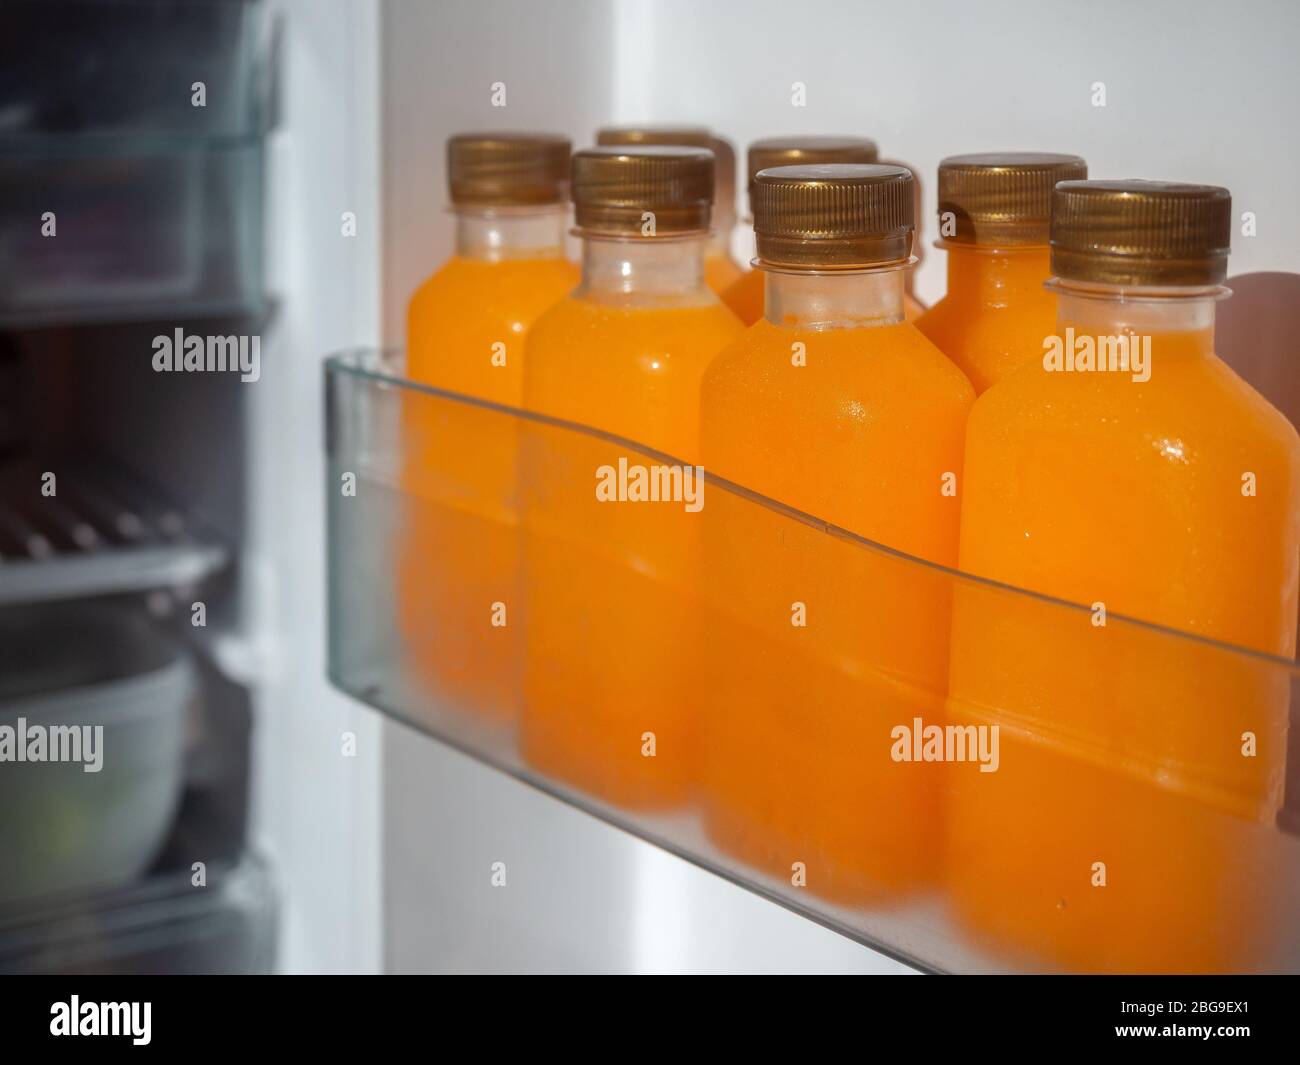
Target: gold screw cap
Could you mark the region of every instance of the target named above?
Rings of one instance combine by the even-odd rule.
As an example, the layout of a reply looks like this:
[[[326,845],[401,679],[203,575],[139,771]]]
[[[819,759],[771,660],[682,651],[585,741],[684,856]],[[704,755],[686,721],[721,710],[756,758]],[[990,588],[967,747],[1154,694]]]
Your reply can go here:
[[[571,144],[566,137],[559,135],[509,132],[458,133],[447,141],[447,167],[451,201],[456,206],[502,207],[542,205],[565,202]]]
[[[591,148],[574,153],[572,165],[572,189],[577,227],[587,234],[605,234],[613,236],[647,236],[645,214],[654,215],[653,236],[666,236],[709,231],[714,190],[714,156],[708,148],[647,145]]]
[[[596,139],[597,146],[641,146],[654,145],[711,148],[713,136],[709,128],[689,126],[651,126],[633,127],[604,127],[597,130]]]
[[[1053,187],[1059,182],[1087,178],[1087,163],[1079,156],[1061,154],[1016,152],[1002,152],[951,156],[941,161],[938,171],[939,228],[946,241],[994,246],[1044,245],[1049,239]],[[949,214],[955,222],[955,232],[947,226]]]
[[[714,214],[720,218],[734,218],[735,208],[736,157],[734,149],[730,142],[714,135],[707,127],[656,125],[634,127],[603,127],[596,132],[597,146],[656,145],[670,145],[708,148],[714,153],[715,164]]]
[[[755,234],[759,260],[769,265],[794,269],[863,268],[904,262],[910,257],[914,225],[913,174],[901,166],[869,164],[813,164],[762,169],[756,176],[752,191]]]
[[[1052,272],[1063,279],[1132,286],[1195,286],[1220,284],[1226,278],[1232,218],[1231,195],[1225,187],[1140,180],[1064,181],[1054,189],[1050,236]]]
[[[789,136],[764,138],[750,144],[748,150],[748,188],[752,189],[757,174],[760,170],[784,166],[836,163],[873,164],[878,161],[878,148],[875,142],[867,138],[828,136]]]

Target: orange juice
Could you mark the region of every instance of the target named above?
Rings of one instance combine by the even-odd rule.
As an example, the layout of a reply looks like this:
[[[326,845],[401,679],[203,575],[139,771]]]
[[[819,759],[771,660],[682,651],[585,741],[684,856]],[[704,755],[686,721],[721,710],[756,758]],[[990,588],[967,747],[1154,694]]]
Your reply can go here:
[[[705,255],[705,282],[711,291],[720,295],[747,272],[736,260],[733,254],[731,243],[736,226],[736,151],[729,141],[715,135],[709,140],[715,159],[715,201],[713,211],[713,227]]]
[[[630,146],[579,151],[573,162],[575,213],[584,239],[583,281],[576,291],[541,317],[529,335],[524,400],[529,410],[619,435],[666,454],[657,461],[631,445],[593,441],[557,428],[539,428],[525,446],[527,647],[521,746],[529,766],[605,802],[636,808],[675,805],[688,798],[694,774],[694,728],[699,714],[693,628],[695,515],[671,503],[596,500],[591,479],[605,465],[698,462],[699,383],[707,362],[743,328],[704,284],[704,258],[713,185],[713,158],[705,149]],[[646,211],[655,215],[655,236],[642,236]]]
[[[960,569],[1083,606],[1074,609],[964,586],[955,598],[950,711],[959,722],[1002,728],[1002,767],[996,774],[954,777],[948,869],[955,901],[973,935],[1041,967],[1098,971],[1203,971],[1260,968],[1286,908],[1272,890],[1282,877],[1268,865],[1268,835],[1281,800],[1289,690],[1282,670],[1266,660],[1116,618],[1119,614],[1280,657],[1294,654],[1300,538],[1300,441],[1293,426],[1214,355],[1214,306],[1226,269],[1232,205],[1225,189],[1151,182],[1067,182],[1055,187],[1052,224],[1053,271],[1059,279],[1058,324],[1017,369],[978,399],[967,431]]]
[[[706,515],[706,577],[712,608],[705,645],[716,670],[708,726],[705,813],[709,836],[723,852],[772,877],[791,878],[814,894],[851,904],[899,898],[929,883],[939,838],[934,774],[890,758],[892,727],[942,712],[946,661],[947,587],[930,569],[863,547],[847,561],[827,544],[799,550],[759,509],[731,507],[715,493]],[[707,470],[861,536],[944,565],[955,562],[958,539],[956,484],[961,472],[964,426],[974,391],[959,370],[903,317],[904,279],[912,238],[912,176],[904,167],[831,164],[765,168],[754,183],[755,227],[767,290],[766,315],[709,366],[701,392],[702,452]]]
[[[705,285],[719,295],[746,273],[731,254],[731,237],[736,221],[735,196],[736,168],[735,151],[729,142],[703,127],[646,125],[631,127],[606,127],[597,131],[597,144],[601,146],[672,145],[707,148],[713,153],[715,165],[714,202],[712,212],[712,229],[706,244],[704,267]]]
[[[743,277],[746,273],[730,254],[729,247],[721,248],[716,237],[711,243],[711,250],[706,254],[704,266],[704,278],[706,286],[715,293],[721,295]]]
[[[579,270],[561,254],[563,236],[566,214],[562,211],[497,213],[490,217],[466,215],[459,221],[463,241],[493,241],[492,245],[466,244],[416,290],[409,305],[407,319],[408,350],[407,371],[412,380],[455,392],[516,407],[522,406],[524,343],[533,321],[577,286]],[[513,237],[526,227],[544,229],[535,239],[548,241],[548,248],[522,248],[518,259],[495,242]]]
[[[757,270],[752,270],[743,273],[719,294],[728,308],[746,325],[752,325],[763,317],[765,291],[763,273]]]
[[[398,607],[410,668],[444,704],[475,711],[483,720],[509,721],[518,695],[511,685],[521,653],[520,626],[511,624],[510,609],[515,600],[518,554],[517,515],[514,510],[515,440],[508,432],[489,432],[481,415],[443,405],[437,417],[415,396],[403,408],[404,486],[409,502],[398,559]],[[519,134],[472,134],[453,137],[448,144],[448,167],[457,228],[457,253],[417,288],[408,309],[408,375],[416,382],[516,407],[522,405],[524,338],[536,318],[577,284],[577,270],[562,255],[569,144],[565,138]]]
[[[949,356],[967,375],[979,394],[1039,351],[1042,339],[1055,329],[1056,295],[1045,287],[1050,274],[1048,238],[1052,189],[1058,181],[1086,178],[1087,164],[1077,156],[1012,152],[954,156],[941,161],[938,175],[940,232],[944,235],[938,244],[948,252],[948,293],[916,320],[917,327]]]

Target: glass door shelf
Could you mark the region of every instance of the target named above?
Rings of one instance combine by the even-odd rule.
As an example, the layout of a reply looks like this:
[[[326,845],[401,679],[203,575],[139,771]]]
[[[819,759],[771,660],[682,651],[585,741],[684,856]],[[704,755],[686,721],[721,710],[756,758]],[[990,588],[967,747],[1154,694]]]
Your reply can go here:
[[[400,352],[353,351],[326,362],[330,679],[345,692],[506,773],[854,939],[924,969],[955,972],[1300,971],[1300,842],[1293,833],[1300,765],[1287,760],[1287,729],[1300,715],[1298,664],[1133,620],[971,577],[903,555],[706,473],[700,483],[679,461],[609,434],[410,383]]]

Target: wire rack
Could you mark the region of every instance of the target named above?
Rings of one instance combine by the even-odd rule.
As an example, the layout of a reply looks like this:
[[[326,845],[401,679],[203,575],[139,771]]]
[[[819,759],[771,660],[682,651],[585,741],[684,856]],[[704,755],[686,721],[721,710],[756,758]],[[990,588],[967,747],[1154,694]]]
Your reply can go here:
[[[52,487],[41,470],[24,463],[0,471],[0,605],[195,585],[227,564],[228,549],[198,531],[189,517],[149,487],[121,471],[92,465],[60,470]]]

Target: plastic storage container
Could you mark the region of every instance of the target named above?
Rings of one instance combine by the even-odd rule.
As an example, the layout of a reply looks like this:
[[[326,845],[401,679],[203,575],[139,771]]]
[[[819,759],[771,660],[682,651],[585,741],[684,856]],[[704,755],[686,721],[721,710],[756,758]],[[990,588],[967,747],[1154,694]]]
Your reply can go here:
[[[1300,766],[1286,763],[1286,737],[1300,715],[1300,668],[1295,664],[1113,615],[1099,628],[1090,608],[1012,589],[901,555],[706,474],[702,504],[602,501],[596,487],[603,470],[676,464],[631,441],[403,381],[401,355],[360,352],[332,358],[326,366],[329,538],[329,660],[331,677],[341,689],[521,779],[852,937],[923,968],[952,971],[1300,971],[1300,841],[1277,823],[1283,795],[1300,787]],[[694,713],[691,734],[646,755],[656,711],[630,701],[627,719],[601,721],[602,734],[623,730],[627,756],[685,761],[693,784],[686,802],[664,809],[621,808],[530,766],[526,743],[532,675],[546,665],[523,656],[507,668],[518,711],[514,727],[501,728],[441,688],[422,662],[439,636],[396,611],[396,546],[410,527],[435,527],[442,509],[482,494],[472,454],[453,452],[412,480],[410,426],[439,424],[518,440],[518,496],[499,512],[519,514],[523,539],[564,540],[564,551],[525,550],[525,566],[584,550],[608,565],[630,612],[670,595],[702,618],[696,658],[682,690]],[[697,578],[686,588],[656,582],[654,550],[638,551],[678,522],[699,544]],[[973,692],[960,706],[947,696],[947,674],[973,655],[998,659],[999,690]],[[577,591],[546,608],[569,610],[573,638],[602,654],[601,625]],[[963,646],[930,622],[937,608],[962,618]],[[1053,666],[1064,655],[1087,661],[1067,691]],[[456,580],[456,559],[429,566],[425,581]],[[509,623],[527,628],[530,603],[516,603]],[[1180,715],[1144,713],[1156,704],[1179,706]],[[544,499],[530,492],[541,479],[552,488]],[[1248,731],[1253,753],[1234,757]],[[1173,733],[1147,723],[1179,719]]]
[[[262,267],[263,136],[274,123],[275,40],[269,7],[260,0],[209,0],[182,4],[148,0],[123,5],[71,0],[17,0],[0,8],[0,37],[19,46],[0,74],[0,272],[8,279],[0,294],[0,326],[13,328],[86,322],[261,314],[264,305]]]
[[[0,325],[23,326],[164,316],[169,320],[230,314],[257,314],[263,307],[262,246],[263,145],[260,139],[172,144],[150,141],[109,144],[51,138],[17,153],[0,141],[0,270],[9,280],[0,293]]]
[[[139,615],[119,606],[81,603],[17,607],[0,610],[0,729],[7,729],[14,742],[38,728],[48,744],[54,728],[103,729],[95,749],[99,770],[87,773],[90,750],[78,747],[82,761],[0,761],[0,891],[0,902],[127,880],[145,871],[161,848],[180,800],[187,713],[196,687],[190,655]],[[36,750],[28,738],[24,749]]]

